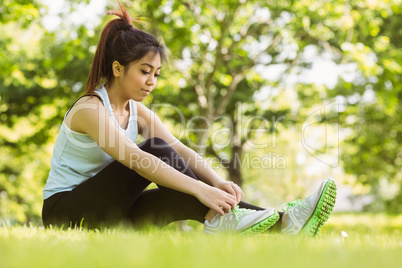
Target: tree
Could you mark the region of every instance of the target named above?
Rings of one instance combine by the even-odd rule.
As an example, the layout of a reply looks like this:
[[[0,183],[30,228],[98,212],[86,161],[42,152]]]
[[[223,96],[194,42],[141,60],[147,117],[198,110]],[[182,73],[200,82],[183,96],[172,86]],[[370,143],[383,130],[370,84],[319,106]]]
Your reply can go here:
[[[328,92],[331,97],[339,96],[346,109],[341,115],[342,126],[352,133],[347,137],[342,158],[346,172],[357,175],[357,184],[367,186],[364,193],[371,193],[376,197],[376,201],[370,206],[377,210],[387,209],[392,212],[402,212],[402,190],[401,192],[402,180],[402,78],[402,52],[401,48],[402,40],[402,31],[400,26],[402,6],[401,1],[351,1],[348,7],[348,20],[350,21],[347,40],[340,45],[344,61],[356,62],[351,66],[352,75],[345,74],[335,89]]]
[[[41,17],[44,7],[38,3],[34,4],[30,1],[7,1],[3,4],[0,19],[1,42],[0,53],[1,60],[0,71],[0,148],[0,217],[21,222],[39,220],[42,203],[42,192],[49,170],[50,158],[54,142],[65,112],[80,92],[90,66],[93,52],[88,49],[95,44],[95,39],[84,26],[72,27],[64,26],[53,32],[48,31],[41,25]],[[70,1],[73,9],[75,1]]]
[[[148,17],[152,23],[148,28],[159,36],[162,36],[174,59],[173,65],[178,72],[169,72],[169,79],[175,78],[176,84],[167,81],[163,84],[164,90],[156,91],[155,102],[161,101],[173,104],[183,113],[185,119],[193,124],[190,128],[197,129],[197,133],[189,133],[184,142],[189,143],[198,149],[199,154],[207,153],[221,159],[228,159],[226,167],[230,179],[241,185],[243,181],[240,166],[235,164],[237,159],[241,159],[244,146],[251,137],[245,126],[237,127],[236,114],[236,103],[244,104],[242,117],[248,118],[257,116],[266,120],[254,121],[255,126],[268,134],[274,130],[274,126],[265,122],[272,123],[272,117],[275,123],[278,118],[285,117],[288,124],[302,119],[290,114],[290,106],[283,108],[260,109],[255,103],[255,94],[264,86],[284,88],[290,74],[299,75],[313,63],[304,57],[306,48],[314,46],[320,54],[326,53],[339,55],[340,40],[346,39],[347,33],[337,21],[343,18],[344,3],[336,1],[320,3],[315,1],[162,1],[157,3],[133,3],[133,13]],[[223,148],[216,147],[210,137],[213,123],[222,116],[227,116],[231,124],[231,137],[230,145]],[[284,69],[279,79],[272,81],[264,79],[266,67],[273,69]],[[179,123],[180,117],[173,112],[169,115]],[[176,98],[180,91],[180,101]],[[238,129],[245,130],[239,133]]]
[[[351,184],[371,186],[372,193],[378,196],[379,203],[394,211],[401,209],[401,112],[401,31],[399,26],[401,17],[401,1],[316,1],[310,0],[288,1],[214,1],[127,1],[131,14],[147,17],[148,24],[139,26],[162,38],[170,52],[172,60],[168,68],[164,67],[158,87],[150,101],[166,120],[168,126],[181,140],[209,158],[218,160],[230,179],[240,184],[257,176],[259,171],[243,167],[238,164],[249,156],[275,151],[273,147],[261,151],[249,149],[260,144],[267,145],[274,135],[289,136],[289,140],[294,139],[313,106],[326,101],[339,100],[345,110],[339,114],[339,123],[351,135],[344,141],[342,158],[346,171],[357,176]],[[40,2],[19,0],[4,2],[0,9],[0,58],[0,147],[0,216],[22,222],[39,219],[42,189],[48,174],[53,144],[65,112],[82,92],[96,45],[102,24],[94,30],[81,26],[62,25],[57,31],[48,31],[42,25],[40,18],[44,11]],[[310,52],[319,57],[325,57],[341,68],[340,81],[334,88],[315,84],[305,79],[305,73],[315,64]],[[303,170],[295,161],[290,142],[284,145],[291,156],[291,180],[300,180]],[[71,0],[69,11],[73,11],[77,4],[88,1]],[[270,95],[269,101],[260,96]],[[296,189],[297,197],[302,193]]]

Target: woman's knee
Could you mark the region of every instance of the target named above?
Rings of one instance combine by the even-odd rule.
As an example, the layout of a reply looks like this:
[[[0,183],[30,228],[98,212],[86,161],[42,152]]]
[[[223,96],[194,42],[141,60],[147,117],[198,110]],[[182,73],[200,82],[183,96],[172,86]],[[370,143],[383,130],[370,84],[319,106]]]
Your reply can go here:
[[[187,165],[187,164],[183,159],[167,142],[162,139],[157,137],[153,137],[138,145],[140,149],[149,153],[157,157],[164,162],[185,174],[196,179],[196,177]]]
[[[170,146],[164,139],[157,137],[153,137],[147,140],[148,141],[153,145],[151,146],[167,146],[171,147]]]
[[[170,165],[174,165],[177,161],[180,157],[177,153],[167,142],[162,139],[157,137],[153,137],[145,141],[139,145],[139,148],[144,151],[149,153],[159,158],[163,161]]]
[[[160,149],[161,150],[172,149],[172,148],[166,141],[161,138],[157,137],[152,137],[143,142],[139,144],[139,148],[140,148],[145,151],[152,150],[156,150]]]

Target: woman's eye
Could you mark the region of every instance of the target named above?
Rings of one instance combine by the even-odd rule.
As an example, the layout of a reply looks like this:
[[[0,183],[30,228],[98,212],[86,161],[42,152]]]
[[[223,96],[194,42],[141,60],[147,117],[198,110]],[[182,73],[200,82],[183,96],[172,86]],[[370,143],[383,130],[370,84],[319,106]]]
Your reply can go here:
[[[149,72],[147,72],[143,70],[141,70],[143,74],[147,75],[151,73]],[[154,76],[156,77],[160,77],[160,74],[156,74],[155,72]]]

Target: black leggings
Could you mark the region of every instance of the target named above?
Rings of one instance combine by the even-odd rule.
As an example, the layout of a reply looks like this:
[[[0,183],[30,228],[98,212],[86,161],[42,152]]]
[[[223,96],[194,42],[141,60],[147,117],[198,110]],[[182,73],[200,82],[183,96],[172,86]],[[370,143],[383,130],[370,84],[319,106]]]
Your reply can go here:
[[[52,225],[56,226],[73,227],[82,225],[89,228],[93,228],[123,223],[129,224],[140,227],[150,223],[162,227],[174,221],[187,219],[196,220],[203,223],[205,215],[209,209],[193,196],[168,188],[158,185],[158,189],[144,190],[151,182],[118,161],[114,161],[96,175],[80,184],[71,191],[60,192],[53,195],[44,201],[42,216],[44,226]],[[163,140],[159,138],[151,138],[138,145],[140,149],[157,157],[179,171],[197,180],[195,175],[176,151]],[[238,207],[259,210],[264,209],[241,201]]]

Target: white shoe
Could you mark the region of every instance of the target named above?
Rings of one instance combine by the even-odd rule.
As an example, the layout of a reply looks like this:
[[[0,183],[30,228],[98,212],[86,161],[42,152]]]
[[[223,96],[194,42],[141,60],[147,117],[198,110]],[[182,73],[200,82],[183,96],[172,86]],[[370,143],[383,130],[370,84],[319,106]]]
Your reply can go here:
[[[328,219],[332,211],[335,204],[336,194],[336,185],[334,181],[328,179],[323,182],[318,190],[313,194],[307,197],[303,201],[298,200],[289,202],[284,205],[289,206],[283,211],[287,212],[287,226],[282,231],[282,233],[293,235],[303,233],[309,236],[314,236],[318,234],[322,226]]]
[[[230,232],[247,232],[258,233],[263,232],[269,228],[277,222],[279,218],[278,212],[274,209],[270,209],[258,211],[249,209],[245,209],[236,207],[236,209],[232,209],[231,212],[227,213],[224,215],[217,214],[211,221],[205,220],[204,225],[204,233]]]

